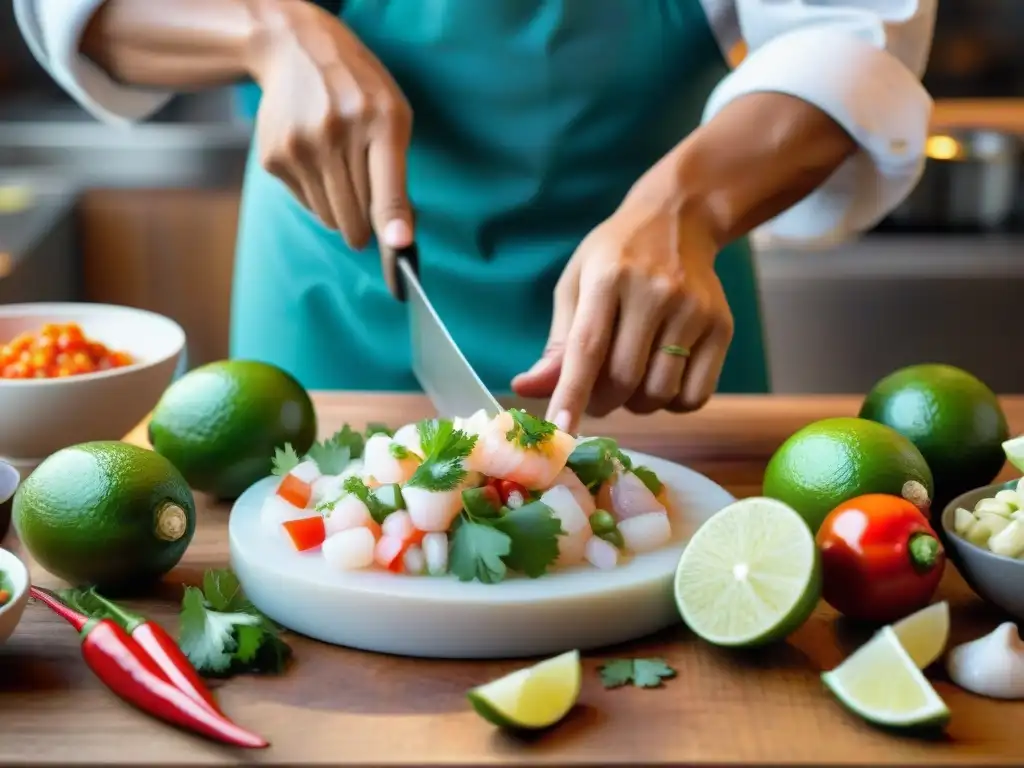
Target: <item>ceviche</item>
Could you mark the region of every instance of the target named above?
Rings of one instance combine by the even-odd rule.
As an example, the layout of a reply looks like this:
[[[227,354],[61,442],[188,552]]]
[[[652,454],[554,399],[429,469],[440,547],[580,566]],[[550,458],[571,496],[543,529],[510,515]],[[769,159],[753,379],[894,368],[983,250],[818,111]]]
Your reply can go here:
[[[275,450],[274,472],[281,480],[261,508],[261,523],[271,535],[282,535],[296,551],[322,556],[332,568],[343,571],[375,568],[408,575],[453,575],[464,581],[499,583],[511,572],[537,578],[554,568],[588,563],[598,569],[614,569],[630,556],[660,548],[673,538],[665,486],[651,469],[634,465],[611,438],[575,438],[525,411],[512,409],[491,418],[483,411],[465,419],[428,419],[393,430],[374,423],[363,433],[346,426],[301,458],[289,444]]]

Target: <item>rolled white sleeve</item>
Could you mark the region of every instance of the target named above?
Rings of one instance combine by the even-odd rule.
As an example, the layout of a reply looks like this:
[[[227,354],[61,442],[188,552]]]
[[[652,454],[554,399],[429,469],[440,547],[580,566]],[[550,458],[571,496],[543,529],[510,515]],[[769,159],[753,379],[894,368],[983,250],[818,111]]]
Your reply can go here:
[[[146,119],[160,109],[172,98],[173,94],[125,86],[117,83],[79,52],[79,43],[85,27],[104,0],[14,0],[15,19],[34,56],[60,86],[90,113],[99,119],[113,124],[128,125]]]
[[[856,140],[860,149],[812,194],[761,228],[762,236],[794,244],[817,245],[841,241],[878,223],[912,191],[923,171],[932,100],[919,81],[929,57],[938,0],[732,0],[703,0],[720,43],[726,45],[743,36],[749,51],[745,60],[717,86],[706,105],[703,121],[708,122],[733,100],[754,92],[780,92],[800,98],[827,113]]]

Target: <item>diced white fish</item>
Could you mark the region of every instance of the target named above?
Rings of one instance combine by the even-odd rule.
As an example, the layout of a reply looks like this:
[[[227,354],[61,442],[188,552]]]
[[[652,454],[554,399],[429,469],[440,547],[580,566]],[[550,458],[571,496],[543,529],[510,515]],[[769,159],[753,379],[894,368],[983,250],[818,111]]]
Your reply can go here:
[[[384,520],[382,524],[382,533],[387,536],[392,536],[403,542],[407,541],[413,537],[416,532],[411,516],[407,510],[398,510],[388,515]]]
[[[397,430],[392,438],[392,441],[404,447],[408,450],[421,457],[425,455],[421,444],[418,427],[416,423],[412,423],[403,426]]]
[[[260,521],[262,526],[274,535],[278,535],[281,531],[282,523],[310,516],[310,511],[296,507],[276,494],[272,494],[265,499],[260,511]]]
[[[584,529],[590,530],[589,518],[580,507],[571,491],[564,486],[558,485],[551,488],[542,494],[539,500],[550,508],[553,514],[560,522],[564,533],[571,536]]]
[[[618,524],[618,529],[628,550],[637,553],[647,552],[660,548],[670,541],[672,534],[670,522],[667,513],[663,512],[651,512],[621,520]]]
[[[470,435],[480,435],[490,421],[490,418],[485,410],[480,409],[469,417],[465,418],[456,417],[452,420],[454,428]]]
[[[597,506],[609,512],[621,521],[644,514],[659,512],[666,513],[665,507],[637,475],[630,471],[618,471],[601,486],[597,498]]]
[[[425,534],[421,544],[426,562],[427,571],[431,575],[442,575],[447,572],[448,564],[448,538],[446,533],[437,532]]]
[[[308,459],[301,462],[288,473],[297,479],[310,484],[314,483],[321,475],[319,467],[313,459]]]
[[[570,535],[562,535],[557,538],[559,554],[555,563],[556,567],[566,567],[581,564],[585,558],[587,542],[593,537],[590,525]]]
[[[420,575],[426,572],[427,567],[425,554],[422,548],[418,545],[411,545],[405,552],[403,556],[403,568],[406,573],[410,575]]]
[[[374,559],[377,565],[389,569],[402,554],[405,547],[405,542],[393,536],[383,535],[377,541],[374,553]]]
[[[607,541],[596,536],[593,536],[587,540],[585,548],[585,557],[588,562],[595,567],[602,570],[607,570],[615,568],[618,564],[619,553],[616,547]]]
[[[530,490],[541,490],[551,486],[555,478],[565,466],[569,456],[575,448],[576,439],[558,429],[543,443],[535,448],[525,449],[506,436],[514,430],[515,423],[511,414],[505,411],[494,418],[482,429],[474,449],[467,461],[467,469],[492,477],[517,482]]]
[[[335,502],[333,509],[323,511],[325,530],[328,537],[336,533],[358,527],[365,527],[373,521],[366,504],[353,494],[345,494]]]
[[[415,527],[421,531],[430,532],[442,532],[447,531],[452,522],[462,509],[461,489],[449,491],[431,491],[413,486],[405,486],[402,491],[407,510]]]
[[[363,463],[361,459],[351,461],[339,475],[323,475],[313,482],[311,498],[314,505],[339,498],[344,493],[343,486],[346,479],[351,476],[359,476],[363,469]]]
[[[559,472],[554,481],[554,485],[560,485],[566,487],[572,494],[577,503],[588,518],[597,508],[594,497],[586,486],[578,477],[570,467],[566,466]]]
[[[363,456],[364,472],[372,477],[380,484],[405,483],[412,477],[420,463],[420,459],[416,455],[410,454],[400,459],[394,456],[391,449],[394,441],[385,434],[379,433],[370,437],[365,444]]]
[[[376,542],[372,533],[366,527],[358,527],[338,532],[328,536],[321,546],[322,553],[329,566],[337,570],[347,571],[365,568],[373,564]]]

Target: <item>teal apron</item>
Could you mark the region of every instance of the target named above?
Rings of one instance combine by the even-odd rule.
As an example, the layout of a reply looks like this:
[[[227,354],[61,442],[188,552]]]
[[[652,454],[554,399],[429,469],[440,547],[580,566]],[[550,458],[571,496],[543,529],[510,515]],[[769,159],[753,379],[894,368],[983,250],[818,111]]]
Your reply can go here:
[[[340,17],[388,68],[414,108],[414,135],[408,158],[409,194],[415,209],[422,284],[463,351],[492,391],[506,394],[512,377],[532,366],[544,347],[551,317],[553,288],[568,259],[587,233],[614,212],[634,181],[698,125],[707,95],[729,70],[698,0],[346,0]],[[411,372],[406,309],[386,291],[376,250],[349,251],[337,233],[326,229],[250,156],[244,192],[233,294],[231,356],[269,361],[291,372],[309,389],[408,390],[419,388]],[[744,241],[729,246],[718,258],[718,270],[735,317],[736,329],[719,388],[722,392],[765,392],[768,382],[754,271],[748,244]],[[250,115],[258,105],[259,91],[248,85],[241,98]]]

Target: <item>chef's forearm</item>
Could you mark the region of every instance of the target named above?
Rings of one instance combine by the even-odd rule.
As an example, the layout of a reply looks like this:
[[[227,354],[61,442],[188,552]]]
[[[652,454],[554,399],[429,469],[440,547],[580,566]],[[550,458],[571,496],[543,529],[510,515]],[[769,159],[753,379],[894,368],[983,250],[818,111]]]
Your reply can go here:
[[[787,210],[821,185],[857,148],[856,143],[844,129],[818,108],[797,98],[778,93],[756,93],[739,98],[694,132],[663,159],[648,175],[655,186],[664,190],[671,189],[681,213],[696,211],[709,223],[716,241],[723,246]]]
[[[183,90],[228,84],[250,76],[269,28],[280,21],[280,10],[295,0],[107,0],[99,8],[84,31],[80,45],[81,51],[117,81],[128,85]]]

